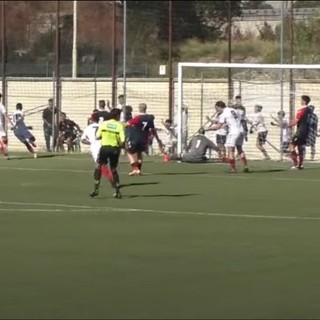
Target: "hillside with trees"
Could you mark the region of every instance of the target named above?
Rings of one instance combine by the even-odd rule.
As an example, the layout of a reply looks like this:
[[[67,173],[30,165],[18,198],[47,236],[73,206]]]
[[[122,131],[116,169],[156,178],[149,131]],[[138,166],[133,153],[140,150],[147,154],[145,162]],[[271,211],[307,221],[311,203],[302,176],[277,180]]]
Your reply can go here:
[[[229,6],[229,1],[172,1],[173,19],[173,56],[175,61],[227,61],[228,52],[227,39],[227,22]],[[7,64],[38,64],[45,60],[52,65],[54,54],[54,46],[56,23],[56,1],[6,1]],[[155,74],[159,64],[166,64],[168,57],[168,1],[139,1],[129,0],[127,4],[127,56],[128,70],[140,67],[148,70],[147,75]],[[110,72],[111,68],[112,32],[112,1],[78,1],[78,58],[80,64],[93,64],[97,62],[99,66],[106,66],[105,72]],[[263,26],[258,29],[258,37],[249,32],[245,34],[233,29],[232,48],[232,56],[234,62],[251,62],[274,63],[279,62],[279,54],[280,28],[273,29],[266,21]],[[296,62],[317,62],[319,58],[319,18],[315,17],[294,24],[295,35],[294,44]],[[71,65],[72,55],[73,13],[73,1],[60,1],[61,31],[61,64]],[[273,8],[265,1],[244,0],[246,1],[230,1],[230,11],[232,19],[241,17],[243,9],[268,9]],[[117,0],[117,14],[116,31],[118,65],[121,67],[123,34],[123,18],[122,2]],[[293,6],[300,8],[304,6],[313,7],[320,6],[319,1],[295,1]],[[285,26],[285,59],[288,59],[289,35],[289,25],[287,20]]]

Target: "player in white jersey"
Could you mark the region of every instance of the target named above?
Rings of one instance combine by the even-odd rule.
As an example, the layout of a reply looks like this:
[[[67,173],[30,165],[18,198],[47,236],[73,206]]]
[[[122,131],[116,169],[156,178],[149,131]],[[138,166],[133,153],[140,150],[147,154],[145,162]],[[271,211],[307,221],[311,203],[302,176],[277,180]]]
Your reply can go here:
[[[101,140],[97,140],[96,138],[96,134],[98,130],[99,126],[100,116],[99,118],[99,113],[93,113],[91,116],[90,124],[85,128],[83,132],[81,137],[81,141],[83,144],[90,145],[90,151],[93,159],[97,168],[98,167],[100,166],[98,162],[100,150],[101,148]],[[113,179],[112,178],[112,174],[108,169],[105,165],[101,166],[101,173],[109,180]]]
[[[175,155],[176,153],[177,139],[177,135],[175,131],[175,128],[173,124],[171,119],[163,120],[162,118],[161,122],[164,128],[164,133],[165,131],[166,137],[162,139],[164,146],[164,150],[165,154],[164,159],[165,159],[169,160],[171,156]]]
[[[244,138],[244,131],[241,123],[241,119],[237,111],[233,108],[227,107],[223,101],[217,101],[215,105],[217,112],[221,114],[219,118],[219,123],[208,129],[211,130],[219,130],[226,127],[228,131],[226,142],[226,144],[228,155],[227,161],[228,161],[231,167],[231,172],[237,172],[236,168],[235,157],[235,149],[237,148],[238,152],[241,154],[241,158],[245,167],[244,171],[249,172],[247,161],[245,154],[242,149],[243,142]]]
[[[0,94],[0,153],[1,153],[8,159],[9,159],[8,152],[8,140],[6,132],[6,123],[12,123],[10,119],[7,114],[5,106],[2,103],[2,94]]]
[[[262,106],[258,104],[254,106],[254,115],[251,121],[247,122],[252,125],[251,130],[250,128],[250,133],[254,133],[254,129],[257,133],[256,146],[263,154],[265,158],[265,160],[270,160],[270,157],[267,152],[263,146],[266,143],[267,139],[268,131],[266,127],[264,117],[262,113],[263,106],[262,108]]]
[[[290,143],[289,123],[288,120],[285,119],[285,112],[283,111],[279,111],[277,115],[279,116],[277,118],[273,117],[271,118],[275,121],[270,123],[273,126],[277,126],[280,128],[282,128],[282,136],[281,149],[284,154],[289,154],[289,150],[288,150]]]
[[[81,141],[83,144],[90,145],[90,151],[93,159],[95,163],[97,162],[101,145],[101,144],[100,140],[96,140],[96,133],[99,127],[99,119],[97,122],[97,117],[93,115],[92,114],[91,121],[91,122],[84,130],[81,137]]]
[[[216,135],[216,143],[219,150],[219,157],[223,160],[225,159],[226,155],[226,148],[225,146],[228,132],[227,127],[222,127],[221,129],[217,130]],[[217,112],[213,120],[210,119],[212,118],[207,117],[207,120],[211,122],[211,126],[213,125],[217,125],[219,122],[222,112],[219,113]]]
[[[13,127],[10,129],[12,129],[14,134],[17,138],[20,141],[24,144],[25,144],[29,152],[33,154],[35,159],[37,156],[36,150],[37,146],[35,142],[36,140],[35,138],[29,130],[29,129],[33,128],[25,125],[24,118],[23,107],[21,103],[17,103],[16,107],[16,111],[14,113],[12,117],[12,121]]]

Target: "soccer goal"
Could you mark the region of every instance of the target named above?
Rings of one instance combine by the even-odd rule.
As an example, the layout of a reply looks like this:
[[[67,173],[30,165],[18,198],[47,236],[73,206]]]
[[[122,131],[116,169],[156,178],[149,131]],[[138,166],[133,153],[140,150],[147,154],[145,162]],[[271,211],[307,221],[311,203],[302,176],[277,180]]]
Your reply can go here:
[[[290,121],[294,119],[296,111],[300,108],[300,95],[308,95],[311,99],[311,105],[315,105],[315,113],[319,113],[316,107],[320,105],[320,65],[303,64],[299,65],[269,64],[215,63],[202,63],[182,62],[178,64],[177,107],[178,154],[182,153],[188,140],[201,128],[208,125],[207,117],[212,117],[215,113],[214,103],[220,99],[230,106],[235,105],[235,96],[241,96],[241,103],[246,109],[246,117],[250,120],[254,112],[254,104],[263,105],[263,113],[268,132],[267,142],[266,146],[272,159],[279,160],[283,155],[280,147],[283,140],[283,131],[277,126],[271,124],[277,116],[279,111],[285,111],[285,120]],[[256,133],[248,134],[248,140],[245,145],[245,149],[249,158],[254,159],[261,159],[261,153],[256,147]],[[215,140],[214,133],[210,137]],[[293,132],[289,132],[290,137]]]

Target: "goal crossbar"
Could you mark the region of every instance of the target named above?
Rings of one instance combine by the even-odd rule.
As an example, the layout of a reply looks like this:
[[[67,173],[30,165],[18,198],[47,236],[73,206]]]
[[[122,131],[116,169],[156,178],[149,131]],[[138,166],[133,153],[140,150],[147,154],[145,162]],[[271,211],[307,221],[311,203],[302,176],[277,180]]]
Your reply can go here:
[[[231,69],[262,69],[294,70],[308,70],[306,69],[320,70],[320,64],[259,64],[237,63],[209,63],[187,62],[178,62],[178,103],[177,118],[178,140],[177,151],[180,156],[182,152],[182,117],[183,95],[183,68],[189,67],[200,68],[220,68]]]

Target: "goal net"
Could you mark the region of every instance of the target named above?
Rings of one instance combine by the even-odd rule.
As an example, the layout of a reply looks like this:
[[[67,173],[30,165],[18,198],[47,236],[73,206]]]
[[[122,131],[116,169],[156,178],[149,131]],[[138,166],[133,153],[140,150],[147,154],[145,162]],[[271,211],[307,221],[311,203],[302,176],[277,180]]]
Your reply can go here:
[[[235,96],[240,96],[242,105],[246,108],[246,115],[248,120],[252,119],[254,112],[254,107],[257,103],[263,107],[262,112],[268,133],[265,147],[272,159],[277,160],[284,158],[280,146],[284,139],[284,134],[280,127],[271,125],[279,111],[284,111],[286,121],[292,121],[301,105],[301,95],[308,95],[311,99],[310,105],[315,106],[315,113],[317,114],[320,101],[320,65],[298,65],[221,63],[178,63],[178,77],[176,101],[176,112],[178,140],[178,155],[184,151],[187,143],[197,132],[202,127],[209,127],[207,117],[212,117],[215,113],[214,104],[220,99],[230,106],[235,105]],[[264,155],[256,148],[256,141],[257,133],[248,134],[248,139],[244,147],[249,159],[262,159]],[[215,142],[217,137],[215,131],[208,131],[207,136]],[[307,147],[307,160],[310,154]],[[290,137],[292,132],[288,131]]]

